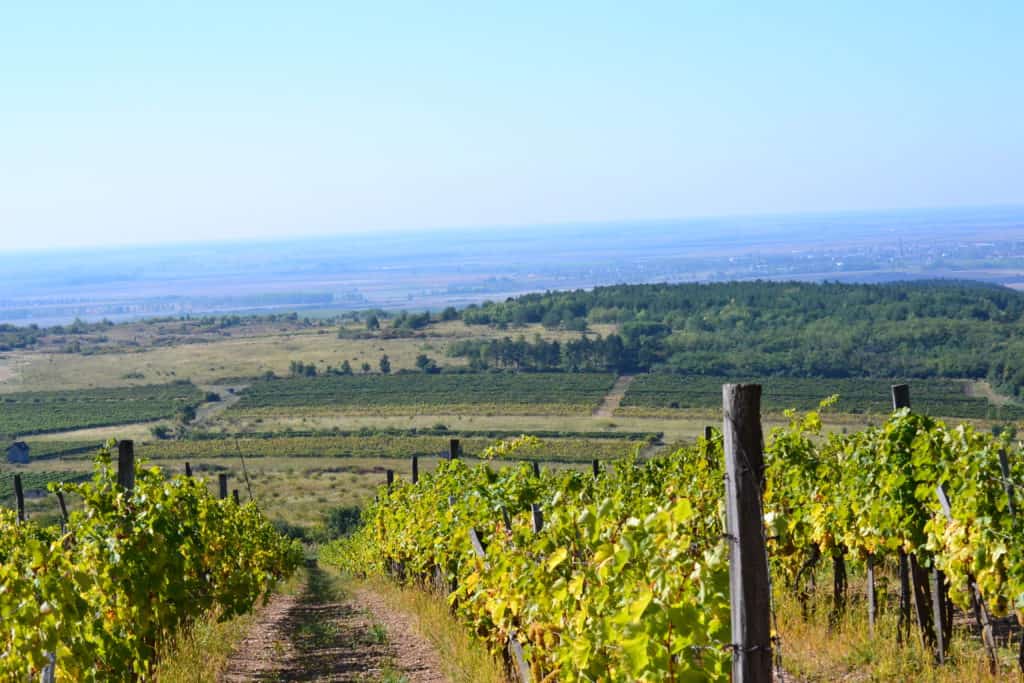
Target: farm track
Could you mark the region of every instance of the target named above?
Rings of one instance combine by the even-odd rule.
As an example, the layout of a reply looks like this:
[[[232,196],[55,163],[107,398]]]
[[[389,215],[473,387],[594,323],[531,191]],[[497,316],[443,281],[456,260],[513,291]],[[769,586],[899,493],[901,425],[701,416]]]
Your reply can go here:
[[[601,404],[593,411],[593,417],[604,418],[611,418],[620,405],[630,385],[636,377],[633,375],[620,375],[616,380],[613,386],[604,397]]]
[[[358,682],[378,680],[389,674],[411,683],[448,683],[440,671],[440,659],[424,638],[417,632],[407,616],[390,609],[382,598],[368,589],[360,589],[352,594],[341,593],[335,588],[333,579],[322,569],[313,565],[307,569],[307,577],[296,595],[275,595],[229,660],[219,682],[236,683],[255,681],[307,681]]]
[[[206,425],[224,411],[237,403],[241,399],[240,392],[249,385],[239,385],[202,385],[198,387],[205,392],[217,392],[222,400],[215,402],[201,404],[197,410],[197,415],[194,425]]]

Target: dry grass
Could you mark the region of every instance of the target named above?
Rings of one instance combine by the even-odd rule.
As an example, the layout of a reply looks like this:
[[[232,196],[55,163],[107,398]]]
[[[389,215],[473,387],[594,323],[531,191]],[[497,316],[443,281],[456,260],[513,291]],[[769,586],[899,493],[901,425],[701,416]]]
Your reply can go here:
[[[851,584],[852,601],[845,613],[836,623],[830,625],[831,595],[831,570],[820,572],[817,593],[811,602],[812,610],[807,620],[803,618],[798,600],[784,589],[776,588],[778,629],[781,639],[783,669],[796,680],[811,682],[926,681],[936,683],[955,683],[1018,680],[1015,645],[1000,649],[1001,676],[991,676],[980,639],[966,625],[955,628],[946,666],[933,665],[933,655],[920,644],[916,626],[911,632],[911,643],[897,645],[897,608],[891,604],[880,615],[873,638],[869,633],[865,603],[860,584]],[[849,576],[852,583],[863,580],[861,573]]]
[[[259,618],[260,605],[251,613],[235,617],[223,622],[218,621],[217,613],[210,613],[177,636],[163,651],[153,679],[165,683],[212,683],[218,680],[231,654]],[[301,570],[279,587],[276,592],[294,594],[302,584]]]
[[[298,360],[337,367],[346,359],[357,370],[365,361],[375,369],[382,354],[388,354],[394,370],[414,368],[416,355],[424,353],[446,365],[465,365],[465,359],[445,357],[448,342],[458,339],[481,339],[523,335],[529,338],[538,333],[545,339],[562,341],[580,337],[582,333],[546,330],[538,324],[504,331],[478,326],[468,327],[457,321],[430,326],[423,337],[396,339],[337,339],[336,330],[330,328],[227,337],[208,342],[90,355],[18,351],[0,356],[0,393],[30,390],[51,390],[160,383],[187,378],[198,384],[210,384],[224,377],[256,377],[268,371],[286,375],[291,361]],[[593,331],[606,334],[615,327],[598,325]],[[139,372],[143,377],[126,377]]]

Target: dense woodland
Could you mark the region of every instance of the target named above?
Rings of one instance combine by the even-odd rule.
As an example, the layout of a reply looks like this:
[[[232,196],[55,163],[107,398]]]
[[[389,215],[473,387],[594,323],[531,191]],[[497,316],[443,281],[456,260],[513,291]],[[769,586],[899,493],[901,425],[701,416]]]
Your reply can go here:
[[[623,285],[567,292],[550,292],[468,307],[461,314],[465,324],[506,327],[537,322],[551,328],[579,329],[594,323],[619,323],[619,333],[582,342],[557,343],[513,338],[491,342],[468,342],[453,346],[451,353],[470,358],[476,366],[545,369],[657,370],[726,376],[895,377],[938,377],[986,379],[1019,396],[1024,383],[1024,295],[1006,288],[956,280],[876,285],[751,282],[700,284]]]

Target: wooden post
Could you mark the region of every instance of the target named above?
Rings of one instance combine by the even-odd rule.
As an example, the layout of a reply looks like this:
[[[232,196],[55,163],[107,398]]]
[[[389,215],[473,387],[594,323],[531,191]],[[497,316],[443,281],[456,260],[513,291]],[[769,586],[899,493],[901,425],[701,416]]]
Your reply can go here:
[[[540,478],[540,467],[539,462],[533,460],[532,465],[532,470],[534,478]]]
[[[17,519],[20,524],[26,521],[25,504],[22,483],[22,479],[20,474],[14,474],[14,488],[16,500],[17,514]]]
[[[869,553],[866,558],[867,574],[867,585],[866,587],[867,597],[869,634],[874,637],[877,608],[877,598],[875,588],[874,554]]]
[[[66,524],[69,520],[69,515],[64,496],[62,491],[58,491],[57,495],[62,517],[62,521]]]
[[[485,558],[485,550],[480,540],[478,532],[472,528],[469,531],[469,537],[474,551],[477,556],[482,559]]]
[[[910,408],[910,394],[909,385],[905,384],[891,385],[891,392],[893,408],[894,411],[903,408]]]
[[[926,647],[934,647],[937,641],[933,627],[933,617],[928,613],[933,604],[930,592],[928,572],[917,561],[916,554],[909,554],[909,561],[913,590],[915,614],[920,632],[922,645]]]
[[[902,548],[898,550],[899,558],[900,604],[900,612],[897,636],[897,642],[902,643],[904,631],[909,635],[911,612],[910,567],[908,558]],[[891,386],[891,395],[893,410],[910,407],[910,399],[909,386],[905,384]]]
[[[900,585],[899,602],[900,610],[897,634],[897,643],[902,643],[905,637],[909,640],[911,613],[910,598],[909,560],[905,552],[902,547],[897,550],[898,555],[899,581]]]
[[[940,663],[944,662],[946,644],[943,634],[945,604],[947,600],[947,588],[941,573],[933,569],[931,573],[930,582],[939,593],[933,597],[926,571],[918,565],[916,556],[912,555],[909,558],[909,571],[912,578],[915,612],[923,644],[935,647],[936,660]],[[891,392],[893,409],[910,408],[910,393],[909,384],[891,385]],[[906,585],[905,578],[903,574],[905,565],[901,562],[901,592]],[[901,593],[901,608],[905,607],[909,612],[909,598],[905,601]],[[901,623],[905,619],[909,623],[909,616],[901,612]],[[930,607],[932,611],[931,619],[927,613]]]
[[[192,469],[190,464],[187,460],[185,463],[185,476],[191,478],[192,476]]]
[[[832,620],[833,624],[838,626],[839,620],[845,611],[847,587],[847,577],[844,548],[840,547],[833,550],[832,560],[833,562],[833,603]]]
[[[707,441],[711,441],[713,438],[713,427],[709,425],[704,427],[704,439]]]
[[[412,461],[411,470],[412,468],[411,479],[413,484],[417,484],[419,479],[419,475],[418,456],[412,456]]]
[[[392,488],[394,481],[394,471],[390,469],[386,469],[386,482],[388,491],[390,492]]]
[[[451,460],[455,460],[459,458],[461,453],[460,444],[460,439],[450,439],[448,459]]]
[[[218,475],[219,491],[219,499],[226,499],[228,495],[227,473],[221,473]]]
[[[121,440],[118,444],[118,465],[117,480],[119,485],[129,492],[133,491],[135,479],[135,464],[134,445],[132,440]]]
[[[232,492],[232,496],[234,501],[236,505],[240,505],[240,498],[238,489],[233,489]]]
[[[533,528],[534,533],[539,533],[543,527],[543,516],[539,505],[532,503],[531,508]]]
[[[947,642],[945,638],[944,599],[945,578],[943,572],[933,568],[931,572],[932,590],[932,597],[933,603],[932,607],[934,623],[933,627],[935,635],[935,653],[937,664],[945,664]]]
[[[726,465],[727,538],[730,543],[730,562],[729,571],[733,656],[732,679],[734,683],[770,683],[772,679],[771,601],[766,548],[763,528],[762,499],[764,471],[763,436],[760,418],[761,385],[726,384],[722,386],[723,404],[723,429]]]
[[[1008,510],[1011,517],[1015,517],[1015,505],[1013,484],[1011,480],[1009,464],[1006,452],[1000,449],[999,456],[999,460],[1003,481],[1004,489],[1006,493],[1008,502]]]
[[[598,478],[600,475],[600,464],[598,459],[592,459],[592,470],[594,478]]]

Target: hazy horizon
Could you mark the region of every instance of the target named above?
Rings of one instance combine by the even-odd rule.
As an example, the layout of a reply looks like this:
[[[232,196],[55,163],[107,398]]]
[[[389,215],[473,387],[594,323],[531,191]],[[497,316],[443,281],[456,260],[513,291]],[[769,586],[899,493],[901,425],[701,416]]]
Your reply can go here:
[[[636,227],[673,225],[698,229],[696,233],[685,237],[700,237],[714,236],[714,231],[723,227],[734,228],[730,223],[744,224],[782,221],[775,228],[783,227],[787,221],[828,220],[844,217],[876,217],[890,215],[928,215],[962,212],[1008,211],[1021,213],[1024,221],[1024,202],[983,205],[953,205],[926,207],[880,207],[872,208],[699,215],[667,217],[625,217],[588,221],[584,220],[549,223],[519,223],[515,224],[402,226],[387,228],[355,228],[339,232],[277,234],[252,237],[197,237],[192,239],[115,242],[106,243],[95,241],[54,246],[14,247],[0,241],[0,254],[38,254],[66,252],[107,252],[139,249],[180,248],[250,244],[277,244],[299,242],[331,241],[352,238],[387,237],[391,238],[432,236],[436,237],[474,235],[481,237],[495,235],[504,230],[537,230],[570,231],[574,229]],[[767,234],[785,235],[778,230],[768,226]]]

